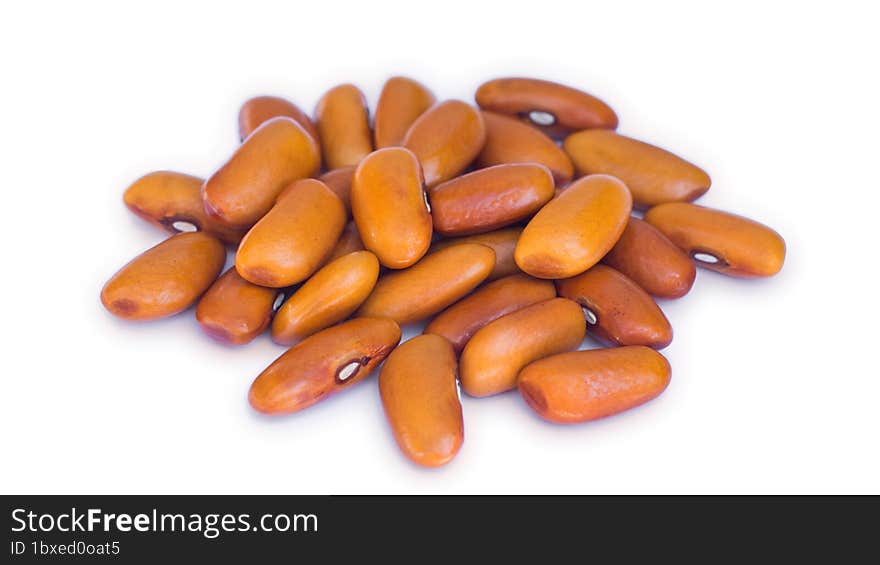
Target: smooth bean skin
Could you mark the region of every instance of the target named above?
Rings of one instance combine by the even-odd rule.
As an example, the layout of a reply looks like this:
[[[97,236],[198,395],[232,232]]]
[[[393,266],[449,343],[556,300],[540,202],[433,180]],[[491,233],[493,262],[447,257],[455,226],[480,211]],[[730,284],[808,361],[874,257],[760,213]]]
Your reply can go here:
[[[277,117],[285,117],[295,120],[318,144],[319,138],[317,129],[307,114],[294,104],[283,98],[272,96],[258,96],[247,100],[242,106],[239,113],[239,126],[240,140],[244,140],[255,130],[267,120]]]
[[[768,277],[780,272],[784,262],[786,249],[784,240],[777,232],[762,224],[741,216],[688,203],[668,203],[650,209],[645,215],[645,220],[659,230],[701,266],[727,275],[744,278]],[[704,253],[719,259],[715,264],[702,259]]]
[[[645,221],[635,217],[631,217],[624,232],[609,253],[605,255],[602,262],[621,272],[647,292],[653,296],[670,299],[680,298],[689,292],[693,285],[697,271],[692,260],[664,235],[658,230]]]
[[[236,254],[235,266],[241,276],[254,284],[277,288],[290,286],[304,280],[314,273],[333,249],[341,234],[346,222],[344,206],[340,200],[326,185],[315,179],[304,179],[297,182],[253,228],[244,237]]]
[[[207,214],[227,226],[238,228],[248,228],[269,211],[281,191],[292,181],[311,176],[316,172],[320,164],[320,154],[318,146],[312,137],[298,124],[290,118],[278,117],[265,122],[247,138],[224,165],[205,182],[202,188],[202,197]]]
[[[546,166],[552,173],[556,184],[560,186],[567,184],[572,178],[574,171],[573,165],[567,154],[549,137],[537,129],[517,119],[500,114],[482,111],[487,133],[485,144],[477,159],[477,165],[482,168],[501,164],[514,163],[536,163]]]
[[[391,77],[384,85],[376,107],[374,121],[374,144],[377,149],[401,145],[408,130],[415,120],[431,107],[435,102],[435,98],[431,91],[417,81],[404,77]]]
[[[631,409],[659,396],[668,386],[671,376],[671,368],[664,356],[642,345],[613,348],[578,351],[550,356],[530,364],[520,373],[518,387],[526,403],[543,419],[556,423],[572,423],[592,421]]]
[[[330,169],[357,165],[359,161],[373,150],[368,108],[362,92],[353,84],[344,84],[333,88],[324,95],[317,105],[315,112],[325,166]]]
[[[242,238],[246,230],[230,228],[208,216],[205,212],[201,196],[201,187],[205,180],[198,177],[170,171],[155,171],[147,174],[137,180],[126,189],[123,199],[126,206],[139,217],[164,230],[174,233],[189,230],[177,228],[179,222],[193,225],[199,231],[203,231],[220,239],[226,243],[236,245]]]
[[[400,147],[391,147],[375,151],[361,161],[352,180],[351,199],[352,213],[365,248],[375,253],[382,265],[394,269],[399,269],[411,266],[424,256],[430,246],[432,235],[432,216],[427,207],[420,165],[415,155],[407,149]]]
[[[554,196],[554,182],[550,171],[542,165],[530,163],[518,163],[493,166],[466,174],[436,186],[429,192],[434,228],[437,232],[445,236],[459,236],[489,232],[518,222],[531,216]]]
[[[444,338],[434,335],[420,335],[409,340],[397,347],[388,357],[379,375],[379,389],[385,414],[399,447],[408,458],[419,465],[430,467],[442,466],[452,460],[461,447],[464,437],[464,429],[461,404],[457,393],[457,359],[450,345]]]
[[[259,286],[244,280],[232,266],[212,285],[199,301],[196,311],[196,318],[202,329],[208,336],[229,345],[241,345],[249,343],[267,328],[273,316],[273,307],[282,290]]]
[[[615,176],[625,183],[630,190],[636,207],[645,208],[666,202],[681,201],[692,201],[705,193],[710,188],[711,180],[706,172],[689,162],[661,148],[606,130],[579,131],[565,139],[564,148],[571,158],[579,175],[606,174]]]
[[[401,333],[398,325],[390,319],[358,318],[323,330],[307,338],[291,348],[277,359],[256,378],[249,391],[249,402],[254,409],[264,414],[289,414],[305,409],[324,399],[345,389],[367,377],[388,355],[399,342]],[[345,369],[357,362],[357,371],[349,375]]]
[[[607,104],[595,97],[582,91],[555,82],[526,78],[501,78],[486,82],[477,89],[476,97],[477,104],[483,109],[520,118],[554,138],[561,138],[573,131],[598,128],[615,130],[618,125],[618,117]],[[547,124],[531,119],[529,114],[534,111],[547,113],[553,116],[553,123]]]
[[[478,243],[490,247],[495,253],[495,265],[486,280],[488,282],[521,272],[514,259],[514,252],[516,244],[522,231],[521,227],[512,227],[477,235],[439,240],[433,243],[430,249],[430,253],[455,245],[463,243]]]
[[[448,340],[457,354],[461,353],[467,343],[476,332],[489,323],[505,315],[531,305],[556,297],[556,290],[552,282],[533,278],[523,274],[514,274],[487,284],[467,297],[449,307],[426,326],[424,332],[441,336]]]
[[[450,100],[435,105],[419,117],[412,125],[404,138],[403,145],[414,153],[421,163],[425,182],[429,188],[457,176],[473,162],[481,151],[486,139],[485,126],[481,115],[475,108],[459,100]]]
[[[556,281],[558,294],[579,304],[595,316],[595,324],[587,314],[586,319],[588,333],[614,345],[642,345],[657,349],[661,349],[671,344],[673,332],[668,320],[650,295],[624,275],[612,268],[602,264],[598,264],[587,271],[572,278]]]
[[[618,179],[605,175],[591,175],[574,182],[540,210],[525,227],[517,243],[514,256],[517,264],[523,271],[535,277],[553,279],[569,278],[590,268],[602,258],[615,244],[625,228],[631,212],[632,200],[626,186]]]
[[[415,322],[430,317],[457,301],[479,285],[490,273],[494,264],[494,253],[491,248],[478,244],[459,244],[430,254],[408,269],[387,273],[380,277],[372,293],[358,311],[358,316],[373,317],[387,317],[402,325]]]
[[[327,185],[342,201],[349,216],[351,215],[351,200],[350,196],[353,178],[356,169],[355,165],[336,169],[326,172],[318,178]]]
[[[356,224],[352,221],[347,224],[327,259],[325,260],[324,264],[343,256],[357,251],[361,251],[365,249],[359,235]]]
[[[526,307],[496,319],[477,331],[465,346],[460,358],[460,377],[462,389],[470,396],[484,397],[514,389],[517,385],[517,376],[522,368],[535,360],[579,347],[585,336],[585,326],[582,312],[578,304],[565,298],[553,298],[548,300]]]
[[[314,333],[348,318],[363,302],[374,288],[379,274],[379,264],[374,254],[368,251],[359,251],[336,259],[319,270],[300,287],[293,294],[281,307],[276,314],[272,323],[272,339],[277,343],[283,345],[292,345]]]
[[[196,302],[199,298],[219,276],[226,259],[226,249],[219,240],[203,232],[191,232],[174,235],[139,255],[114,274],[102,289],[100,298],[106,309],[112,314],[123,319],[137,321],[159,319],[181,312]]]

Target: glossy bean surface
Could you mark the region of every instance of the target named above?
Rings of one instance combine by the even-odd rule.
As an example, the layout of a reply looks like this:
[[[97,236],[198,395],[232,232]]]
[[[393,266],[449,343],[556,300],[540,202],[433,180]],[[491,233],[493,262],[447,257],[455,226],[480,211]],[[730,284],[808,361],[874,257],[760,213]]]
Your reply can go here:
[[[352,183],[356,167],[350,166],[336,169],[326,172],[318,178],[327,185],[340,198],[344,205],[349,216],[351,215],[351,200],[350,196]]]
[[[537,163],[545,166],[552,172],[556,185],[562,186],[570,181],[573,175],[573,165],[569,157],[554,141],[541,131],[515,118],[492,112],[484,112],[482,114],[486,128],[487,135],[485,144],[477,160],[478,166],[483,167],[512,163]]]
[[[326,264],[333,260],[353,252],[365,250],[355,223],[352,221],[347,224],[328,257],[323,264]]]
[[[276,301],[283,300],[283,290],[255,285],[244,279],[238,274],[235,268],[231,267],[212,285],[199,301],[196,311],[196,318],[203,331],[212,338],[230,345],[240,345],[248,343],[262,333],[268,326],[272,318]]]
[[[368,108],[362,92],[353,84],[343,84],[332,89],[323,96],[316,107],[315,113],[324,162],[327,169],[332,169],[357,165],[359,161],[373,150]]]
[[[430,252],[435,252],[453,245],[464,243],[478,243],[490,247],[495,253],[495,265],[486,280],[490,281],[521,272],[514,259],[515,246],[522,231],[522,227],[513,227],[475,235],[455,238],[443,239],[433,243]]]
[[[435,97],[425,86],[414,80],[400,76],[390,78],[383,86],[376,108],[374,122],[374,144],[377,149],[401,145],[408,130],[415,120],[431,107],[435,101]]]
[[[295,120],[316,142],[320,142],[317,129],[309,116],[293,103],[283,98],[272,96],[257,96],[246,101],[242,106],[239,112],[239,133],[242,141],[261,125],[270,119],[277,117],[285,117]]]

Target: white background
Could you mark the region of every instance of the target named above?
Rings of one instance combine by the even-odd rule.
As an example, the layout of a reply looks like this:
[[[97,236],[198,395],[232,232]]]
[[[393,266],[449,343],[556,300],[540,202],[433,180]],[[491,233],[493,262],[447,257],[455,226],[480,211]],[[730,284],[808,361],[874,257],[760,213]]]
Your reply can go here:
[[[0,15],[2,162],[0,207],[6,240],[2,256],[2,362],[0,491],[21,493],[880,493],[877,247],[880,146],[877,17],[868,3],[735,3],[723,8],[706,2],[542,2],[298,2],[219,4],[85,2],[5,4]],[[572,84],[604,98],[619,112],[622,132],[670,148],[711,172],[714,186],[700,203],[748,215],[777,229],[788,241],[788,257],[782,274],[770,280],[741,281],[702,271],[687,298],[662,304],[675,329],[675,342],[665,351],[674,369],[666,394],[644,407],[597,423],[560,427],[538,420],[515,393],[479,400],[465,398],[466,441],[457,459],[439,471],[417,468],[400,454],[384,421],[375,378],[295,416],[270,419],[256,415],[245,401],[250,381],[283,350],[264,336],[245,348],[225,348],[201,334],[191,312],[151,324],[124,323],[105,313],[98,300],[101,284],[123,264],[164,237],[124,209],[120,198],[127,184],[148,171],[165,168],[208,176],[238,145],[236,117],[239,103],[254,94],[282,94],[310,111],[324,90],[347,80],[360,85],[373,105],[383,81],[392,74],[407,74],[428,84],[439,97],[470,99],[481,81],[504,75],[538,76]]]

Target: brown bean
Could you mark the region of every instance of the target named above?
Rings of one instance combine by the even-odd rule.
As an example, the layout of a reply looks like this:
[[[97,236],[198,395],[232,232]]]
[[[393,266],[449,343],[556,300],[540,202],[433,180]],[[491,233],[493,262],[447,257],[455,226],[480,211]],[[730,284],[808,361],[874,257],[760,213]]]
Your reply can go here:
[[[345,211],[340,199],[324,184],[314,179],[304,179],[297,182],[247,234],[242,241],[235,258],[235,266],[241,276],[254,284],[271,287],[286,287],[304,280],[311,275],[331,252],[345,225]]]
[[[361,91],[353,84],[344,84],[333,88],[322,97],[316,108],[315,113],[325,165],[329,169],[358,165],[359,161],[373,150],[371,133],[369,123],[369,113],[365,99]]]
[[[413,153],[403,147],[390,147],[373,152],[362,160],[355,173],[352,184],[351,201],[353,215],[365,247],[374,252],[384,266],[396,269],[411,266],[427,252],[432,236],[432,218],[427,205],[419,161]]]
[[[477,244],[459,244],[430,254],[408,269],[388,273],[380,277],[372,293],[358,311],[358,315],[369,317],[388,317],[401,324],[407,324],[430,317],[460,299],[480,284],[492,270],[494,263],[494,253],[491,248]]]
[[[226,249],[219,240],[203,232],[176,234],[139,255],[114,274],[102,289],[101,300],[106,309],[115,316],[129,320],[151,320],[170,316],[188,308],[202,295],[220,274],[226,258]]]
[[[492,248],[495,253],[495,265],[492,271],[486,279],[487,282],[521,272],[514,259],[515,246],[522,231],[521,227],[513,227],[481,234],[464,237],[439,240],[433,243],[429,251],[431,253],[444,249],[450,246],[465,243],[478,243]]]
[[[438,185],[429,192],[435,231],[445,236],[467,235],[488,232],[524,220],[536,212],[554,196],[554,183],[550,170],[540,164],[519,163],[493,166],[464,175]]]
[[[229,244],[238,244],[246,230],[230,228],[216,221],[205,213],[201,195],[201,187],[204,180],[198,177],[170,171],[156,171],[141,177],[128,187],[124,194],[124,203],[132,212],[154,225],[172,233],[195,231],[203,231],[220,239]]]
[[[419,117],[412,125],[404,138],[403,145],[414,153],[420,161],[427,186],[432,187],[456,176],[466,169],[475,159],[480,152],[485,142],[486,134],[482,117],[476,109],[462,101],[450,100],[435,105]]]
[[[641,209],[670,201],[692,201],[706,192],[711,184],[711,179],[702,169],[663,149],[610,131],[592,130],[575,133],[565,140],[564,148],[571,158],[579,175],[606,174],[616,176],[627,185],[632,194],[634,204]]]
[[[694,283],[696,271],[693,261],[663,234],[648,223],[636,217],[631,217],[623,233],[615,245],[602,261],[628,277],[650,294],[662,298],[678,298],[688,293]]]
[[[614,348],[579,351],[550,356],[530,364],[519,375],[519,389],[524,400],[541,417],[554,423],[570,423],[590,421],[609,416],[638,406],[660,395],[670,383],[671,370],[668,362],[660,353],[640,345]]]
[[[282,414],[300,411],[362,380],[383,361],[398,343],[401,335],[399,326],[389,319],[359,318],[323,330],[307,338],[284,353],[256,378],[249,391],[249,401],[253,408],[265,414]]]
[[[239,113],[239,126],[240,138],[243,142],[249,135],[267,120],[277,117],[287,117],[296,121],[318,144],[319,140],[318,131],[309,116],[294,104],[283,98],[271,96],[259,96],[247,100],[242,106]]]
[[[359,234],[356,224],[352,221],[347,224],[330,254],[323,264],[326,264],[333,260],[353,252],[365,250]]]
[[[595,97],[582,91],[555,82],[525,78],[502,78],[489,81],[480,86],[476,93],[476,102],[482,109],[519,117],[553,137],[560,138],[573,131],[596,128],[609,129],[616,129],[618,122],[616,114],[607,104]]]
[[[626,186],[616,178],[605,175],[591,175],[574,182],[536,214],[524,229],[515,249],[515,259],[518,266],[525,272],[539,278],[557,279],[570,277],[585,271],[599,261],[614,245],[625,228],[631,212],[631,198]]]
[[[464,438],[462,411],[457,389],[457,361],[450,345],[444,338],[434,335],[420,335],[398,346],[388,357],[379,375],[379,388],[385,414],[397,443],[406,456],[419,465],[437,467],[448,463],[457,454]]]
[[[515,274],[490,283],[445,310],[426,326],[424,333],[436,334],[449,340],[457,354],[461,353],[465,345],[476,332],[489,323],[505,315],[531,305],[556,297],[556,289],[551,281],[535,279],[524,274]]]
[[[668,203],[653,208],[645,214],[645,220],[659,230],[701,266],[728,275],[747,278],[772,276],[780,271],[784,262],[786,247],[783,238],[769,227],[738,215],[687,203]]]
[[[277,343],[284,345],[291,345],[318,331],[337,323],[349,317],[363,302],[374,288],[379,274],[379,264],[375,256],[368,251],[358,251],[332,261],[309,278],[279,309],[272,323],[272,339]]]
[[[242,345],[250,342],[263,332],[268,326],[272,318],[275,304],[284,299],[282,290],[255,285],[242,278],[232,266],[211,286],[198,303],[196,311],[196,318],[204,332],[212,338],[231,345]]]
[[[545,166],[552,172],[556,184],[561,186],[569,182],[573,175],[573,165],[567,154],[551,139],[539,130],[511,117],[491,112],[482,112],[487,132],[486,142],[477,160],[477,166],[482,167],[511,163],[537,163]]]
[[[284,187],[295,180],[311,176],[317,171],[320,163],[320,153],[317,145],[310,135],[292,119],[279,117],[265,122],[246,139],[225,164],[206,181],[202,188],[202,196],[206,212],[224,224],[236,228],[248,228],[267,213]]]
[[[351,201],[350,196],[352,183],[356,167],[350,166],[336,169],[326,172],[318,178],[327,185],[342,201],[349,216],[351,215]]]
[[[401,145],[406,133],[414,121],[434,104],[435,100],[434,95],[423,85],[411,79],[404,77],[391,77],[384,85],[376,107],[374,122],[374,144],[377,149]]]
[[[602,264],[597,264],[587,271],[574,277],[557,281],[557,290],[559,295],[579,303],[583,307],[589,333],[615,345],[642,345],[658,349],[668,346],[672,339],[672,329],[667,319],[659,307],[645,291],[624,275],[612,268]]]

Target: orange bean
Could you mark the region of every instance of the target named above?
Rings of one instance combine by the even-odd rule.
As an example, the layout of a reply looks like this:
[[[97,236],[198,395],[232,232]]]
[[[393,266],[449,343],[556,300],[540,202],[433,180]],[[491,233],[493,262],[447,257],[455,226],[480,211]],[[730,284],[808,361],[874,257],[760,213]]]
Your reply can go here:
[[[486,142],[477,160],[478,166],[483,167],[511,163],[537,163],[545,166],[552,172],[556,184],[562,186],[569,182],[573,175],[573,165],[567,154],[549,137],[537,129],[514,118],[491,112],[482,112],[487,132]]]
[[[275,305],[283,300],[284,291],[278,289],[259,286],[245,280],[238,274],[235,268],[231,266],[208,290],[199,301],[196,311],[196,318],[204,332],[214,339],[232,345],[242,345],[250,342],[264,331],[271,321]]]
[[[514,249],[523,228],[513,227],[476,235],[440,240],[433,243],[429,251],[432,253],[453,245],[464,243],[478,243],[490,247],[495,253],[495,266],[485,281],[491,281],[521,272],[514,259]]]
[[[328,91],[320,100],[315,111],[325,165],[329,169],[357,165],[360,160],[372,151],[372,135],[369,124],[369,113],[365,99],[361,91],[353,84],[343,84]]]
[[[267,120],[277,117],[287,117],[296,121],[318,144],[319,140],[318,131],[309,116],[294,104],[280,97],[268,96],[259,96],[247,100],[242,106],[239,113],[239,124],[240,140],[244,140],[255,130]]]
[[[434,104],[435,100],[434,95],[423,85],[411,79],[404,77],[391,77],[384,85],[376,107],[374,122],[374,144],[377,149],[401,145],[406,133],[414,121]]]
[[[365,250],[359,234],[356,224],[352,221],[347,224],[333,249],[324,264],[350,253]]]
[[[346,208],[347,214],[351,216],[351,204],[350,195],[352,183],[356,167],[350,166],[336,169],[326,172],[318,178],[327,185],[342,201]]]

